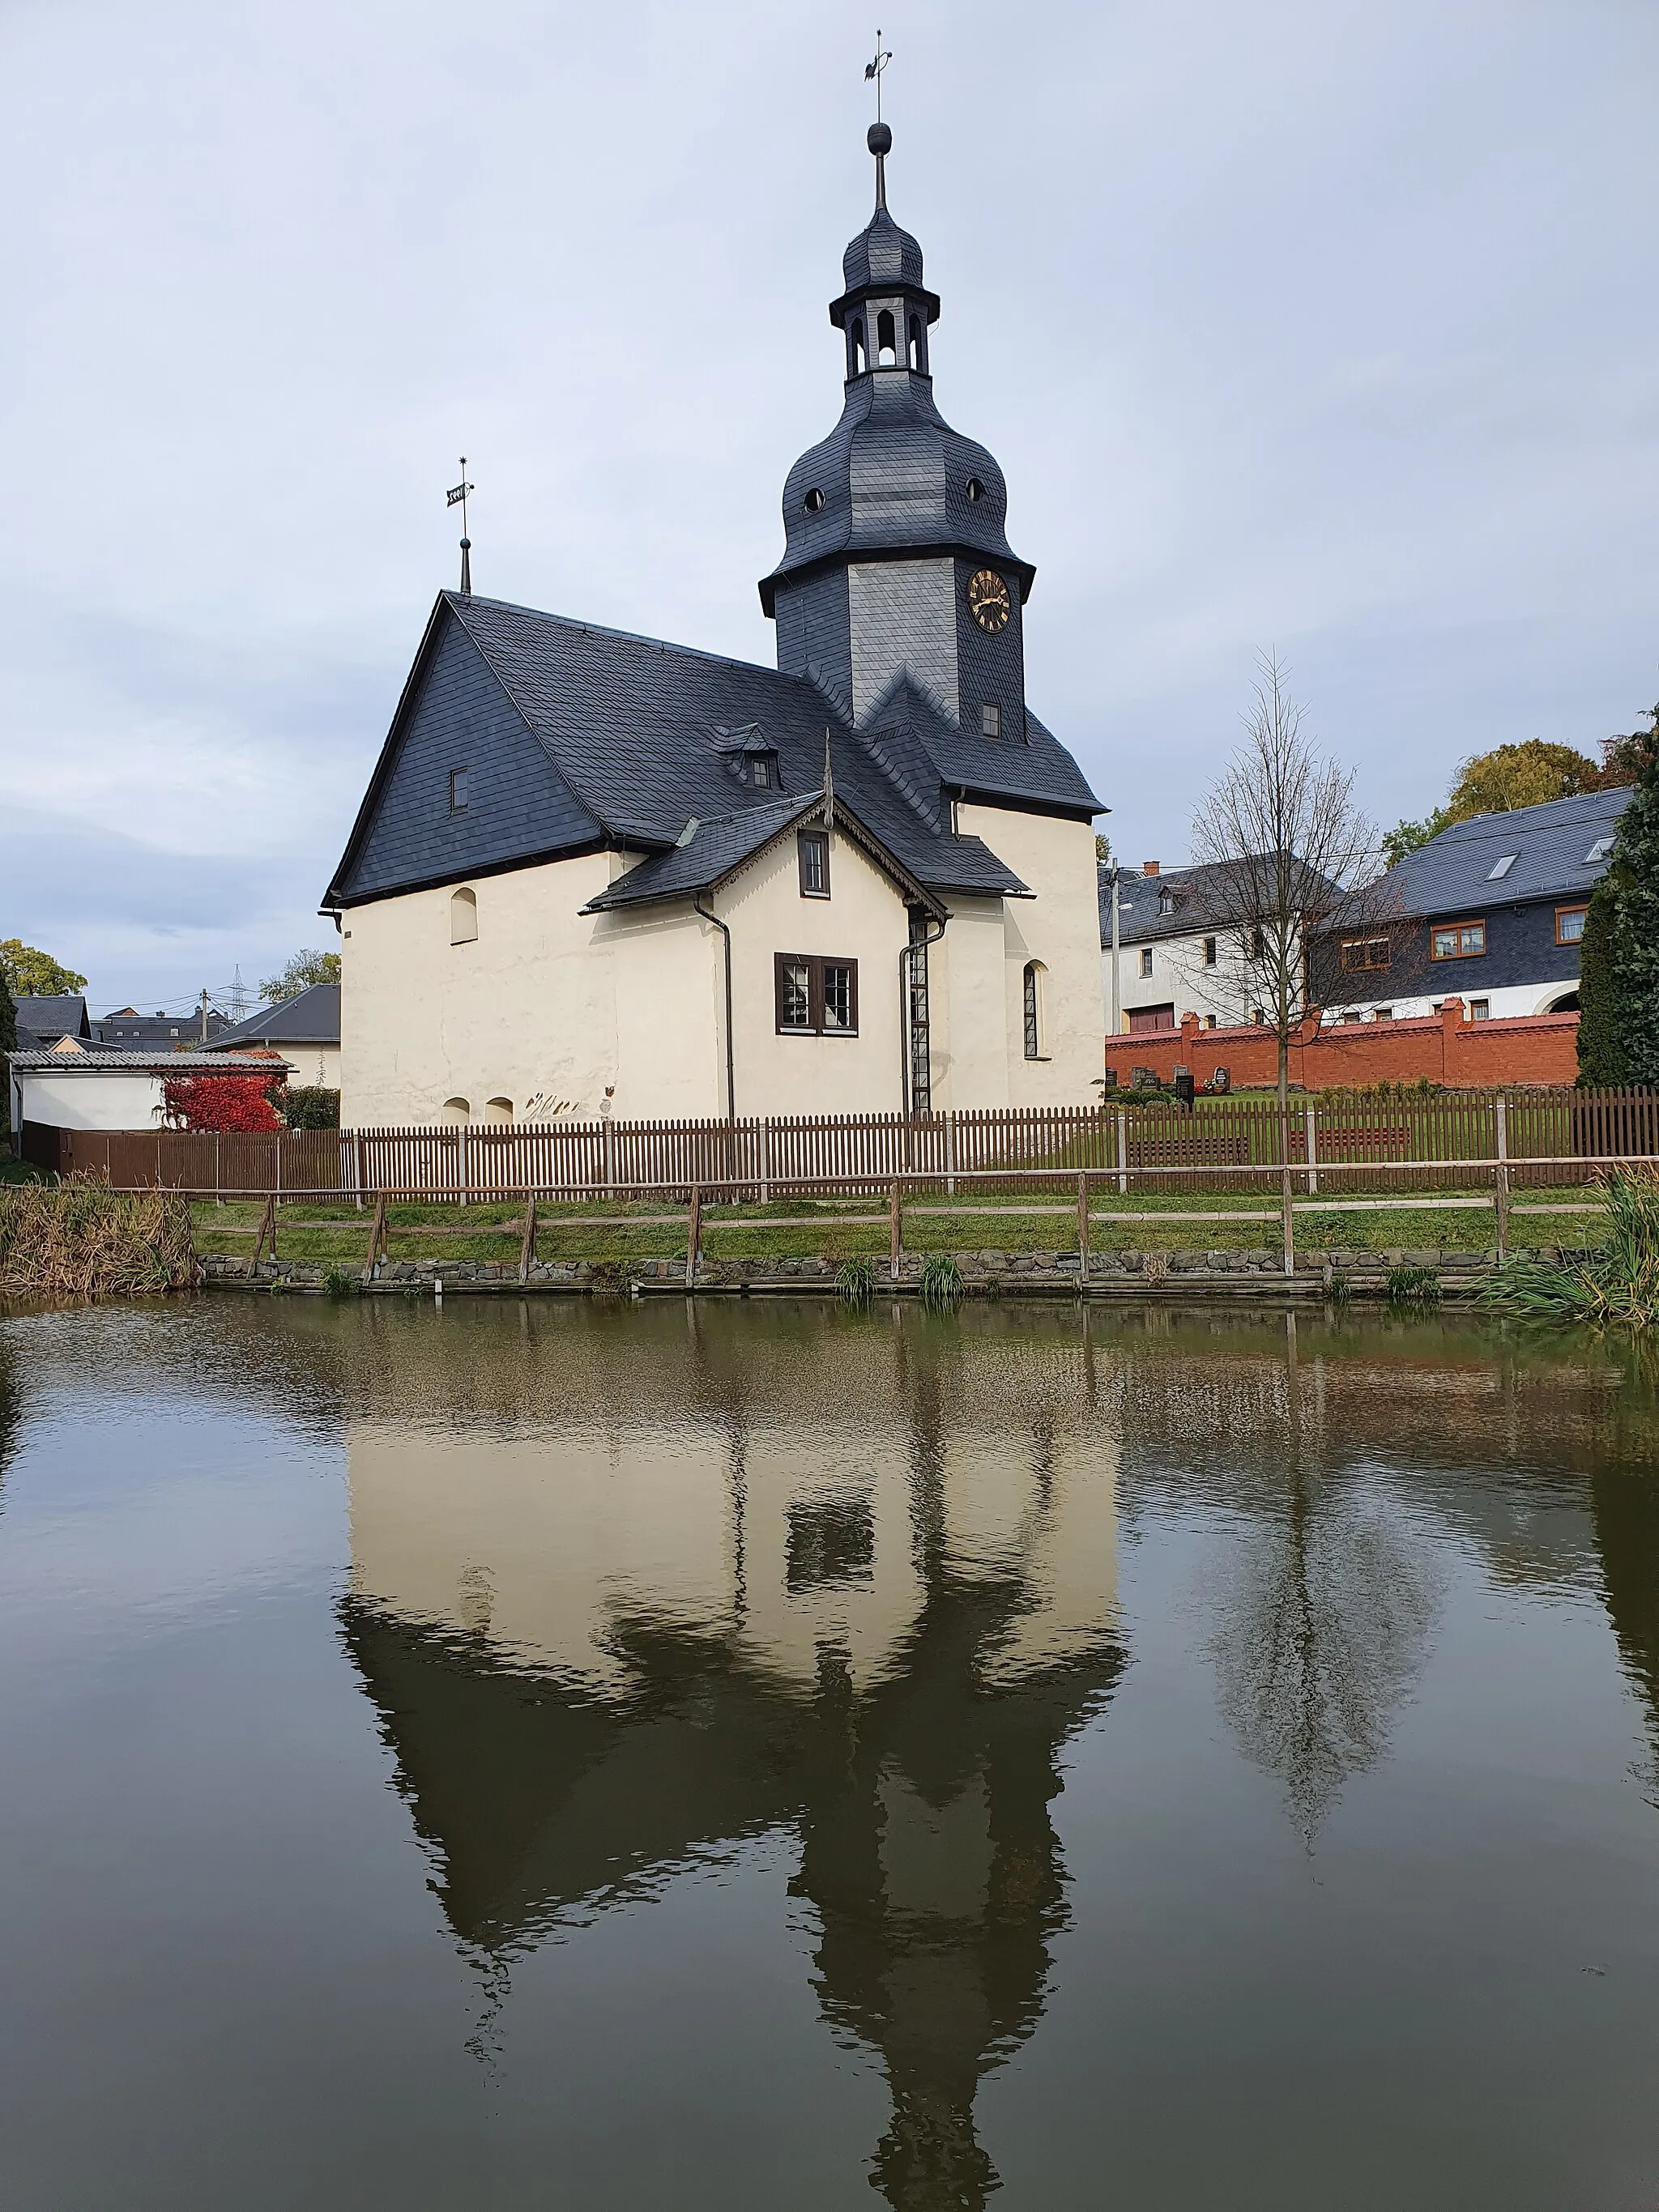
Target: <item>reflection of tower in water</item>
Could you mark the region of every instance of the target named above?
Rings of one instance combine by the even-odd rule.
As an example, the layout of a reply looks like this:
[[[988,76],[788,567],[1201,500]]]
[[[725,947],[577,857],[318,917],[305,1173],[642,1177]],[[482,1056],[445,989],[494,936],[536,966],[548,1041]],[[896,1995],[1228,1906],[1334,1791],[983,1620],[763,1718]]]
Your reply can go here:
[[[788,1822],[803,1841],[795,1891],[817,1909],[817,1985],[824,2015],[880,2053],[894,2100],[874,2178],[895,2205],[975,2205],[997,2182],[972,2118],[978,2079],[1039,2018],[1065,1879],[1049,1814],[1061,1745],[1115,1681],[1115,1443],[1093,1408],[1076,1336],[961,1347],[910,1322],[837,1328],[828,1369],[819,1326],[759,1376],[745,1372],[739,1334],[709,1331],[647,1382],[624,1429],[574,1410],[556,1429],[352,1425],[353,1574],[346,1634],[393,1743],[416,1823],[441,1859],[444,1906],[459,1936],[497,1954],[532,1942],[579,1900],[603,1903],[727,1840]]]

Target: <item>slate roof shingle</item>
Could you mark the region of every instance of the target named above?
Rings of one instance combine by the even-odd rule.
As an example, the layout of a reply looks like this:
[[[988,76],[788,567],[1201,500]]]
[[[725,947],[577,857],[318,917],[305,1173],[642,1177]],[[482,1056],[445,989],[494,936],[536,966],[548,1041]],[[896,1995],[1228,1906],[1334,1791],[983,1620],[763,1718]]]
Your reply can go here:
[[[295,1044],[339,1043],[341,1030],[341,986],[321,983],[311,985],[291,997],[259,1010],[242,1022],[222,1031],[210,1049],[232,1052],[240,1046],[263,1043]]]
[[[428,666],[456,660],[455,641],[464,640],[533,742],[515,766],[512,804],[490,817],[489,759],[471,759],[472,799],[465,815],[447,812],[435,753],[417,790],[399,791],[397,766],[405,726],[418,719],[421,685],[417,670],[324,904],[329,908],[498,866],[608,845],[668,853],[692,817],[721,834],[679,849],[693,857],[641,879],[670,896],[713,881],[708,859],[775,835],[788,808],[821,792],[828,737],[836,799],[920,884],[936,892],[1021,896],[1026,886],[979,838],[951,836],[945,793],[964,790],[1087,820],[1101,807],[1071,757],[1033,717],[1029,744],[961,737],[918,689],[901,680],[859,732],[809,678],[495,601],[444,592],[434,611]],[[757,729],[777,752],[780,791],[738,781],[732,738]],[[465,710],[477,720],[489,702],[477,699]],[[492,745],[511,734],[498,722]]]
[[[1632,791],[1616,787],[1503,812],[1481,815],[1451,825],[1383,876],[1390,912],[1430,918],[1588,895],[1606,870],[1607,861],[1589,857],[1599,842],[1611,839]],[[1512,854],[1513,864],[1497,879],[1490,874],[1494,865]]]

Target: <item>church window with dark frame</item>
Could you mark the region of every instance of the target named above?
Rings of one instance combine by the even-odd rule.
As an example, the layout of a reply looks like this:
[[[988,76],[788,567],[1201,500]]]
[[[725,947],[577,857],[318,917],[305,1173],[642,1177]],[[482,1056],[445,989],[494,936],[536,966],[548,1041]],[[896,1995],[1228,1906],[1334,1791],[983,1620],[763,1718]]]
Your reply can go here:
[[[809,514],[815,514],[822,511],[825,503],[825,496],[821,488],[815,486],[808,489],[803,500],[803,511]]]
[[[1023,978],[1023,1010],[1024,1054],[1028,1060],[1042,1059],[1041,1028],[1041,994],[1042,963],[1031,962],[1025,964]]]
[[[470,770],[465,767],[451,769],[448,781],[449,808],[452,814],[467,811],[470,793]]]
[[[1003,732],[1001,705],[993,702],[984,702],[981,707],[981,735],[989,739],[1000,739]]]
[[[884,308],[878,311],[876,327],[878,365],[883,367],[896,366],[897,359],[896,327],[892,310]]]
[[[856,1036],[859,1020],[857,961],[813,955],[780,953],[775,956],[776,1030],[781,1035]]]
[[[802,830],[798,836],[798,862],[800,896],[828,900],[830,894],[829,836],[825,830]]]

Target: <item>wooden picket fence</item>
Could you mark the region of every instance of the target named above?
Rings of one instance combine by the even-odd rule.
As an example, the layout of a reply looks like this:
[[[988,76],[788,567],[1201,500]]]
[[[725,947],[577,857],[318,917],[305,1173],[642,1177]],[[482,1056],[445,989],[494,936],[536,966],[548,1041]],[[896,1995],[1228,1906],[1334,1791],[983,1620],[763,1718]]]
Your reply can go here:
[[[1286,1146],[1271,1096],[1198,1100],[1190,1114],[1171,1105],[969,1111],[908,1119],[892,1115],[590,1122],[215,1134],[171,1131],[101,1133],[25,1125],[25,1155],[62,1173],[89,1173],[119,1188],[174,1188],[209,1195],[394,1194],[459,1201],[525,1194],[552,1198],[718,1188],[763,1203],[801,1189],[866,1194],[911,1178],[953,1194],[1051,1193],[1060,1175],[1105,1178],[1121,1192],[1156,1188],[1234,1193],[1277,1183],[1288,1163],[1302,1191],[1381,1193],[1465,1186],[1504,1163],[1514,1186],[1593,1181],[1601,1161],[1659,1157],[1659,1091],[1542,1090],[1390,1096],[1339,1093],[1291,1099]]]

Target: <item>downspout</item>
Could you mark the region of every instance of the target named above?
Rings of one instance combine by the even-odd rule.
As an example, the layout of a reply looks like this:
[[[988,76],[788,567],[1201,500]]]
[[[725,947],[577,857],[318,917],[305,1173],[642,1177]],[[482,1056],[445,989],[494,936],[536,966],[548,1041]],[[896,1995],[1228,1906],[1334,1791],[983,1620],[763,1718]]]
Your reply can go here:
[[[939,921],[937,933],[907,944],[901,949],[898,964],[900,1002],[901,1088],[902,1111],[906,1121],[911,1117],[910,1068],[910,1016],[907,973],[917,951],[925,951],[942,941],[949,915],[942,915]],[[931,1005],[929,1017],[930,1056],[931,1060]]]
[[[732,943],[729,927],[702,903],[703,894],[700,891],[693,897],[694,910],[720,930],[723,939],[726,1036],[726,1090],[728,1121],[735,1122]]]

